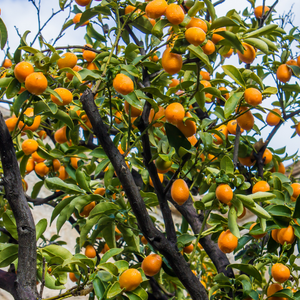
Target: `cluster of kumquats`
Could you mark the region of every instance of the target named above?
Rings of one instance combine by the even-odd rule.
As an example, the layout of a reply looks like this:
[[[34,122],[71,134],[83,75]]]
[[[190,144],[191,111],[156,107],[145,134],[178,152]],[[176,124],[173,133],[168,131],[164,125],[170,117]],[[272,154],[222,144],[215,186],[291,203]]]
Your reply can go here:
[[[121,12],[123,22],[132,18],[148,19],[153,28],[166,19],[171,29],[165,37],[166,46],[161,56],[158,50],[150,51],[145,59],[150,69],[154,64],[160,68],[165,77],[154,81],[168,97],[170,102],[159,98],[154,100],[156,107],[151,109],[149,120],[153,134],[150,139],[155,155],[155,164],[161,182],[171,177],[182,162],[182,157],[173,151],[166,124],[172,126],[175,135],[180,131],[180,138],[189,141],[189,149],[196,149],[189,169],[185,169],[185,178],[175,179],[171,187],[171,199],[181,206],[192,196],[186,178],[196,185],[200,194],[206,194],[205,209],[234,212],[235,220],[216,225],[215,238],[221,251],[228,254],[237,249],[239,230],[248,229],[253,241],[262,240],[269,230],[273,243],[285,249],[294,244],[296,239],[294,229],[298,224],[296,216],[286,227],[271,223],[274,227],[266,229],[266,220],[276,215],[274,211],[264,209],[254,201],[270,201],[273,197],[280,198],[274,206],[284,199],[290,201],[287,206],[292,212],[300,192],[300,183],[291,183],[285,175],[285,168],[279,156],[271,149],[266,148],[263,157],[266,180],[245,177],[245,173],[250,170],[256,175],[255,139],[244,135],[240,143],[244,150],[239,152],[240,171],[224,174],[221,161],[232,160],[224,169],[228,171],[232,163],[233,145],[238,126],[242,134],[253,129],[257,132],[253,110],[263,110],[260,106],[270,93],[266,93],[254,83],[239,87],[221,79],[211,80],[212,74],[203,68],[186,80],[183,71],[184,62],[183,55],[172,51],[177,40],[184,39],[191,48],[200,46],[206,57],[214,58],[219,57],[223,63],[225,59],[236,53],[240,61],[251,65],[257,57],[257,48],[242,41],[243,52],[224,44],[226,27],[210,30],[211,24],[195,14],[188,15],[189,9],[193,9],[194,1],[188,1],[181,5],[163,0],[151,0],[145,6],[122,3]],[[46,69],[38,66],[33,59],[33,55],[25,55],[23,60],[17,63],[6,57],[1,69],[2,79],[13,79],[15,86],[12,96],[22,100],[13,106],[14,115],[5,122],[15,141],[19,156],[23,158],[20,164],[24,177],[34,171],[41,180],[56,177],[71,183],[77,169],[97,164],[100,168],[94,168],[89,174],[111,171],[111,163],[102,164],[103,154],[94,157],[91,165],[87,155],[76,149],[79,144],[80,136],[92,134],[92,126],[80,103],[80,95],[87,87],[94,88],[101,74],[106,76],[105,81],[109,86],[107,94],[102,84],[94,97],[104,121],[118,131],[116,145],[130,167],[141,169],[142,159],[127,146],[133,145],[140,149],[140,135],[137,125],[142,112],[141,98],[146,95],[133,98],[137,91],[139,77],[115,65],[107,73],[107,58],[98,41],[89,43],[78,49],[69,49],[57,56]],[[221,125],[215,125],[207,129],[197,115],[196,108],[190,101],[193,97],[190,86],[204,89],[204,102],[217,108],[223,107],[236,91],[241,93],[240,100],[229,118],[225,118]],[[283,289],[281,284],[290,280],[292,267],[286,266],[287,258],[282,255],[275,264],[268,260],[272,277],[277,283],[270,284],[267,290],[268,297]],[[153,249],[142,236],[140,245],[147,255],[142,259],[141,268],[146,276],[154,276],[160,272],[164,260],[158,253],[150,253]],[[128,268],[118,278],[121,289],[129,292],[134,290],[144,281],[142,272],[135,268]],[[300,67],[300,56],[296,60],[290,59],[272,69],[281,85],[288,83],[294,73],[291,66]],[[85,255],[91,259],[106,253],[111,249],[102,237],[95,243],[85,243]],[[215,275],[215,268],[195,263],[192,270],[206,288],[206,283],[212,281],[211,275]],[[108,186],[91,188],[90,193],[115,200],[123,197],[122,187],[117,183],[113,192],[108,192]],[[273,106],[264,120],[267,125],[273,127],[283,121],[281,108]],[[180,249],[187,258],[197,251],[199,257],[203,255],[202,246],[198,242],[194,245],[190,241]],[[75,216],[83,225],[96,205],[96,201],[92,201]],[[238,227],[237,220],[245,216],[247,208],[259,217],[257,222]],[[153,181],[141,171],[146,192],[153,193]],[[258,20],[270,10],[259,5],[253,12]],[[208,148],[202,147],[199,136],[205,132],[211,142]],[[122,232],[115,226],[115,240],[124,242]],[[78,6],[85,7],[91,4],[91,0],[74,0]],[[46,139],[48,134],[53,140],[56,149],[51,149]],[[75,282],[79,281],[79,272],[70,274],[70,279]],[[73,19],[73,24],[79,23],[83,13],[77,13]],[[295,124],[296,133],[300,136],[300,123]],[[119,58],[115,55],[108,58],[112,63]],[[276,174],[280,183],[276,183],[271,174]],[[89,27],[89,19],[80,25]],[[90,79],[81,81],[81,75]],[[272,296],[272,300],[284,299]],[[69,197],[64,195],[61,201]],[[179,171],[179,178],[184,173]],[[133,55],[139,55],[133,50]]]

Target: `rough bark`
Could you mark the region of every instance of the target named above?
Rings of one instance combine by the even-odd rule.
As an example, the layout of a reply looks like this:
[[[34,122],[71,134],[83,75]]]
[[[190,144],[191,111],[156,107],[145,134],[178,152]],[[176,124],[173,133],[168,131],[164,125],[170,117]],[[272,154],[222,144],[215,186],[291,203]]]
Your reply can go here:
[[[189,266],[179,251],[165,238],[164,234],[157,229],[153,223],[148,213],[144,202],[134,181],[134,179],[127,166],[123,157],[113,143],[106,129],[96,106],[94,102],[93,95],[90,90],[86,90],[81,97],[81,101],[84,109],[93,126],[93,130],[108,157],[113,165],[130,203],[133,211],[137,219],[138,224],[143,234],[152,246],[160,252],[165,257],[176,274],[188,291],[193,299],[207,299],[207,295],[204,288],[197,278],[191,271]]]
[[[19,247],[18,254],[18,263],[17,276],[15,277],[10,274],[1,272],[1,276],[7,278],[3,280],[8,284],[1,287],[11,293],[15,299],[29,300],[36,299],[36,239],[35,224],[22,187],[22,181],[13,143],[11,137],[4,120],[3,116],[0,111],[0,153],[4,175],[3,182],[5,190],[6,199],[8,200],[16,221],[18,236]]]

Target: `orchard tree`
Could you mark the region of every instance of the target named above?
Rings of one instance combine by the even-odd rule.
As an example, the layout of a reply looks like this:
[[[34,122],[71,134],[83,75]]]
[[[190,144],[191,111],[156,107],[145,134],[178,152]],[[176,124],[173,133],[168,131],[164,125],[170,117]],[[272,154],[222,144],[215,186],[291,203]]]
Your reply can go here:
[[[12,116],[5,121],[0,113],[1,192],[1,219],[0,268],[9,267],[8,271],[0,270],[0,287],[12,294],[15,299],[42,299],[44,287],[61,290],[69,279],[74,282],[74,287],[49,299],[63,299],[78,295],[89,295],[89,299],[240,299],[261,299],[272,294],[272,300],[300,298],[298,287],[299,279],[295,253],[300,245],[300,184],[285,174],[284,160],[297,159],[297,155],[287,156],[285,147],[276,150],[268,147],[280,126],[289,120],[296,134],[300,135],[300,126],[296,118],[300,114],[298,77],[300,73],[300,59],[294,51],[300,38],[299,31],[288,19],[275,17],[276,0],[271,8],[251,0],[241,15],[233,9],[221,16],[216,15],[214,6],[225,5],[227,1],[191,0],[116,1],[60,0],[60,10],[70,10],[70,17],[64,23],[58,36],[51,42],[45,41],[42,32],[56,12],[42,25],[32,41],[27,41],[27,30],[21,37],[19,47],[13,52],[6,46],[7,32],[4,23],[0,18],[1,47],[5,55],[1,69],[1,101],[10,105]],[[35,225],[30,208],[40,205],[53,206],[51,222],[56,222],[57,234],[49,240],[43,236],[49,225],[44,218]],[[55,47],[67,31],[84,25],[86,45]],[[60,230],[69,221],[80,235],[73,253],[67,250],[59,236]],[[34,171],[39,179],[33,186],[31,195],[27,194],[26,175]],[[175,225],[170,206],[174,206],[182,216],[182,222]],[[51,193],[50,197],[40,198],[38,194],[44,185]],[[229,65],[227,57],[238,55],[239,66]],[[247,210],[255,216],[255,223],[243,221]],[[151,213],[158,205],[162,214],[163,223]],[[268,137],[263,139],[261,133],[263,127],[273,127]],[[230,264],[227,254],[232,252],[236,261]],[[40,21],[40,5],[31,0],[36,9]],[[32,47],[37,39],[41,49]]]

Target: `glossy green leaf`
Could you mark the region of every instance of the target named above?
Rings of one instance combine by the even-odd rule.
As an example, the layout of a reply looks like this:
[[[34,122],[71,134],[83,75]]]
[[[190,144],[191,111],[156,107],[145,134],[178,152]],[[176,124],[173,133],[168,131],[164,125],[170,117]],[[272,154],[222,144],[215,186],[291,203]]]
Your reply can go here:
[[[235,263],[237,264],[231,264],[226,267],[227,268],[231,267],[229,268],[237,269],[250,276],[254,277],[257,281],[261,283],[262,281],[262,277],[260,273],[253,265],[247,264],[239,264]]]
[[[225,103],[224,111],[224,115],[226,119],[234,112],[241,98],[243,97],[244,93],[245,92],[235,92],[237,93],[233,93]]]
[[[42,219],[37,223],[36,228],[36,240],[38,240],[42,235],[45,231],[47,227],[47,219]]]
[[[269,48],[267,44],[267,42],[266,44],[263,40],[256,38],[248,38],[244,40],[244,42],[249,44],[265,53],[266,54],[270,53],[269,52]]]
[[[102,257],[100,262],[103,263],[110,259],[112,257],[121,253],[122,253],[123,249],[118,248],[114,248],[109,250],[102,256]]]
[[[5,47],[8,37],[7,29],[1,17],[0,20],[0,47],[3,51],[4,46]]]
[[[199,46],[197,46],[191,45],[186,48],[191,52],[191,53],[197,57],[205,64],[207,69],[209,73],[212,73],[213,71],[213,69],[211,65],[208,57],[203,51],[201,47]]]
[[[0,251],[0,267],[3,268],[8,266],[14,261],[18,258],[18,245],[11,245],[7,244],[5,248]]]
[[[226,174],[233,174],[234,172],[234,166],[232,160],[229,156],[225,155],[222,159],[220,164],[221,170],[225,171]]]
[[[222,68],[226,75],[227,75],[233,79],[237,84],[243,87],[245,87],[245,82],[239,70],[235,67],[231,65],[225,65],[227,66],[222,66]]]
[[[57,177],[54,177],[50,178],[46,178],[45,183],[49,190],[61,190],[68,194],[84,194],[84,191],[76,185],[67,183]]]
[[[258,29],[245,34],[244,37],[245,38],[256,37],[260,36],[265,35],[272,32],[279,27],[275,24],[268,24],[270,25],[263,26],[263,27]]]
[[[215,21],[211,24],[210,29],[210,30],[217,29],[222,27],[233,26],[239,26],[239,25],[236,21],[236,20],[231,19],[225,16],[224,16],[214,20]],[[219,35],[219,32],[218,33]]]

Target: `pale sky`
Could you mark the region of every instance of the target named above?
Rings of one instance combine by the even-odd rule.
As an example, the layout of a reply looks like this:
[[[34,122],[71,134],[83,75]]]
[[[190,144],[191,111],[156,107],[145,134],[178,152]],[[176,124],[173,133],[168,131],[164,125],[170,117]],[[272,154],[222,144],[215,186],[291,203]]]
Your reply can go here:
[[[28,36],[27,41],[29,42],[33,39],[37,32],[37,23],[36,10],[31,2],[27,0],[0,0],[1,17],[8,28],[9,40],[9,46],[13,52],[19,44],[19,38],[16,32],[15,26],[21,35],[27,30],[32,31]],[[297,136],[291,140],[290,138],[294,131],[290,127],[291,123],[287,123],[279,129],[275,138],[270,144],[271,147],[278,148],[288,145],[287,150],[289,154],[295,153],[299,149],[300,137]],[[61,12],[52,19],[42,32],[45,39],[49,42],[57,36],[65,19],[68,15],[68,9],[64,12]],[[56,46],[76,45],[85,44],[83,37],[85,33],[85,28],[79,28],[75,31],[73,25],[65,31],[65,36],[56,43]],[[235,9],[241,13],[247,6],[249,10],[251,6],[247,0],[227,0],[216,8],[217,14],[219,16],[225,15],[228,10]],[[53,10],[55,12],[59,10],[59,0],[41,0],[41,25],[51,16]],[[281,15],[288,12],[293,5],[293,12],[300,12],[300,0],[280,0],[276,7],[276,11]],[[233,64],[238,66],[238,59],[236,55],[229,60],[227,60],[227,64]],[[263,104],[270,108],[273,99],[266,99]],[[271,129],[270,127],[263,130],[263,137],[267,136]],[[300,26],[300,17],[294,19],[294,25]],[[276,0],[266,0],[266,5],[271,6]],[[264,0],[256,0],[256,5],[261,5]],[[2,61],[4,56],[3,51],[0,51],[0,61]],[[75,15],[71,12],[71,19]],[[293,77],[294,82],[299,81]],[[93,1],[96,5],[100,2]],[[83,11],[83,6],[79,8]],[[271,85],[273,83],[267,83]],[[258,125],[260,123],[256,121]]]

